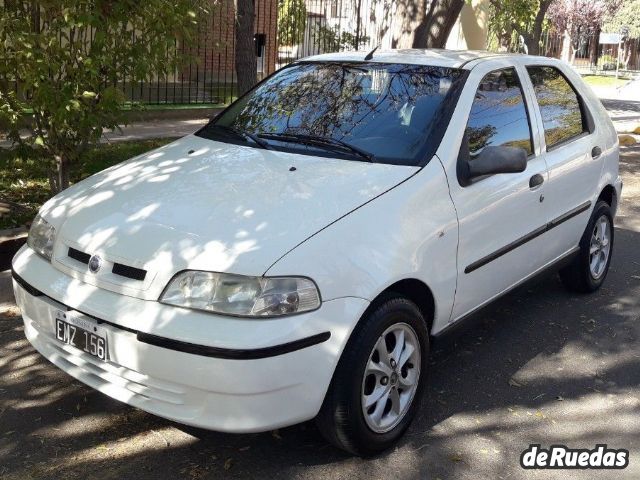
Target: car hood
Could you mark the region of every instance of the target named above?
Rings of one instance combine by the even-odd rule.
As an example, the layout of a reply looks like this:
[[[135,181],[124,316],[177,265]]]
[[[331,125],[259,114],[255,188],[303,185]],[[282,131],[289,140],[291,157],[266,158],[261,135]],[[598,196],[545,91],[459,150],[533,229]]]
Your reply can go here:
[[[70,246],[89,254],[99,254],[110,261],[147,270],[166,284],[172,275],[183,269],[193,269],[261,276],[280,257],[312,235],[349,212],[393,187],[417,171],[417,167],[394,166],[279,152],[217,142],[192,135],[108,169],[80,182],[48,202],[41,213],[57,228],[56,258],[65,257]],[[82,270],[87,267],[65,259],[64,265]]]

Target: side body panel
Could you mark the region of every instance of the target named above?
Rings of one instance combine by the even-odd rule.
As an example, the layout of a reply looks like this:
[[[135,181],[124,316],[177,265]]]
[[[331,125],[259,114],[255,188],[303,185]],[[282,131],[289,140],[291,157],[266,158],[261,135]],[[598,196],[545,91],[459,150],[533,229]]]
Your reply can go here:
[[[553,60],[525,59],[521,60],[524,65],[547,66],[558,68],[576,89],[593,118],[594,129],[592,133],[585,132],[580,136],[551,148],[547,147],[544,134],[544,128],[538,105],[535,103],[536,120],[538,128],[541,133],[540,140],[543,154],[549,169],[549,176],[546,188],[544,202],[547,213],[547,221],[556,226],[545,233],[545,249],[553,256],[558,256],[575,247],[581,238],[598,195],[607,183],[613,185],[618,174],[617,170],[618,150],[617,139],[610,120],[603,108],[597,108],[588,88],[577,75],[566,64]],[[611,171],[603,184],[603,168],[605,164],[616,166]],[[530,79],[528,75],[523,79],[529,90],[534,91]],[[592,150],[596,146],[602,153],[592,157]],[[561,221],[570,216],[569,220]],[[598,105],[600,100],[595,99]]]
[[[313,236],[279,260],[267,271],[265,275],[287,275],[301,271],[315,280],[324,299],[353,296],[371,300],[396,281],[412,278],[420,280],[430,287],[435,299],[434,333],[446,325],[450,316],[456,285],[456,257],[458,238],[456,214],[449,194],[445,172],[437,158],[433,158],[421,171],[390,191],[361,207]]]
[[[544,248],[545,240],[540,236],[535,236],[536,231],[546,224],[546,216],[543,203],[539,200],[544,193],[547,176],[546,164],[540,150],[535,124],[531,118],[534,151],[528,160],[526,171],[520,173],[498,174],[482,178],[468,186],[463,187],[459,184],[456,172],[457,158],[470,110],[479,84],[486,74],[495,70],[515,66],[509,58],[483,61],[473,68],[451,123],[456,128],[449,128],[437,154],[443,161],[459,220],[458,281],[455,303],[452,314],[451,321],[461,318],[498,295],[549,262]],[[530,178],[537,174],[542,175],[545,180],[542,185],[532,189],[529,185]],[[501,251],[505,252],[495,258],[490,258]],[[525,102],[530,98],[525,89]],[[522,72],[517,68],[518,75],[522,78]],[[531,104],[528,108],[531,117]],[[487,262],[479,266],[483,260]]]

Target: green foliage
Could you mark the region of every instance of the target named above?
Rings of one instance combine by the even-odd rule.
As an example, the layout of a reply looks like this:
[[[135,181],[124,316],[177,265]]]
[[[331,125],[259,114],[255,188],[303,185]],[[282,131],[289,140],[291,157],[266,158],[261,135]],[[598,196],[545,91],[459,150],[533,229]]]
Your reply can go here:
[[[628,27],[630,38],[640,38],[640,0],[625,0],[615,14],[605,19],[602,30],[611,33],[620,33],[623,27]]]
[[[0,149],[0,200],[21,205],[20,209],[0,216],[0,228],[14,227],[23,225],[34,217],[40,207],[50,196],[47,165],[37,151],[32,149],[23,149],[19,148],[9,149]],[[168,143],[172,139],[152,139],[143,141],[129,142],[120,142],[109,144],[102,144],[88,150],[83,157],[82,161],[71,166],[70,173],[71,182],[75,182],[127,159]]]
[[[78,163],[86,150],[99,139],[104,128],[115,129],[122,120],[122,107],[125,99],[121,86],[124,79],[130,82],[143,80],[155,74],[163,75],[172,70],[185,58],[175,47],[177,38],[188,45],[197,33],[198,21],[209,2],[205,0],[98,0],[88,1],[66,0],[41,0],[37,2],[22,0],[0,1],[0,95],[0,127],[7,130],[11,139],[34,152],[33,156],[46,161],[51,189],[55,192],[68,187],[70,166]],[[18,135],[24,128],[32,134],[25,140]]]
[[[599,58],[598,62],[601,69],[606,71],[609,70],[616,70],[616,63],[618,63],[620,68],[625,68],[624,63],[622,62],[618,62],[618,58],[616,56],[608,54],[604,54]]]
[[[291,46],[302,43],[305,31],[307,14],[306,5],[304,0],[278,0],[278,38],[281,45]]]
[[[614,88],[619,87],[625,85],[629,81],[629,77],[625,77],[617,78],[612,75],[586,75],[582,77],[585,83],[593,87],[607,87]]]
[[[368,44],[369,40],[369,36],[360,36],[356,45],[356,36],[352,33],[348,31],[341,31],[339,26],[331,27],[321,26],[316,27],[316,41],[321,47],[323,51],[332,52],[346,50],[356,50],[364,45]]]
[[[516,31],[523,31],[530,32],[532,28],[535,17],[539,9],[539,0],[514,0],[510,1],[492,0],[489,5],[489,32],[494,42],[499,42],[498,46],[507,47],[513,47],[512,43],[517,40],[513,34]]]

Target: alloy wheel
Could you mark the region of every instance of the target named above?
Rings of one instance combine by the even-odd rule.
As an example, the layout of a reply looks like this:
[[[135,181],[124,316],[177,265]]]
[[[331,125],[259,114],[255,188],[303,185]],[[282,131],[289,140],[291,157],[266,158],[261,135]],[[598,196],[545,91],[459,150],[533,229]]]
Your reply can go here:
[[[607,217],[603,215],[598,218],[595,224],[590,243],[589,258],[589,264],[591,276],[596,280],[602,276],[606,270],[611,247],[611,226]]]
[[[421,359],[421,348],[417,335],[412,327],[405,323],[396,323],[385,330],[376,343],[370,354],[363,378],[361,400],[363,415],[368,427],[376,433],[386,433],[398,425],[409,409],[415,395],[419,382]]]

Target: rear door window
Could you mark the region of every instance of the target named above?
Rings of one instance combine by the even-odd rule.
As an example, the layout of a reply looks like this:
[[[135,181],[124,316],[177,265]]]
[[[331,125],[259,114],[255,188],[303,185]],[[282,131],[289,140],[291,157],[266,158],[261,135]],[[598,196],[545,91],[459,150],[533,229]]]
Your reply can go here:
[[[565,142],[569,141],[587,131],[585,119],[583,117],[580,101],[574,89],[567,80],[557,68],[548,66],[528,66],[527,69],[533,85],[535,94],[540,110],[543,122],[546,144],[548,149]]]
[[[503,146],[522,147],[530,156],[533,151],[531,130],[528,115],[521,85],[514,67],[491,72],[482,79],[476,93],[469,117],[465,132],[468,141],[469,151],[471,161],[479,155],[486,146]]]

